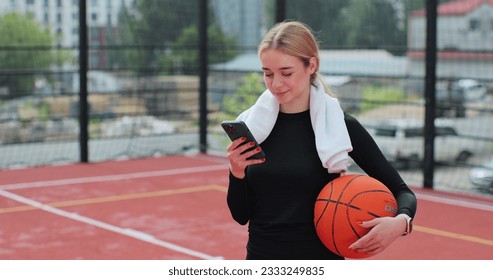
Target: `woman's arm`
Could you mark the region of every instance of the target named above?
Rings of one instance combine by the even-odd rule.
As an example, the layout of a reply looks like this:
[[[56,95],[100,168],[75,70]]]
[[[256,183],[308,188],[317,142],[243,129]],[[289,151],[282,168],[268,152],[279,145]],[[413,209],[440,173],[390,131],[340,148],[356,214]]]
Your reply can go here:
[[[349,154],[358,166],[370,176],[378,180],[388,187],[395,197],[399,207],[398,214],[406,214],[413,219],[416,212],[417,206],[417,200],[414,193],[406,184],[396,170],[386,159],[374,140],[365,128],[360,124],[358,120],[346,113],[345,118],[346,123],[353,147],[353,151]]]
[[[249,213],[248,190],[247,186],[246,179],[237,179],[230,171],[229,176],[229,185],[227,195],[227,203],[233,218],[237,222],[242,225],[245,225],[249,221],[250,217]]]
[[[259,164],[264,162],[266,158],[256,159],[248,159],[252,156],[260,152],[260,147],[253,150],[247,151],[247,150],[256,144],[252,142],[245,143],[247,137],[242,137],[233,141],[227,148],[227,156],[230,163],[229,184],[227,198],[227,203],[234,220],[238,222],[239,224],[244,225],[250,220],[250,216],[248,194],[249,191],[246,176],[246,170],[249,165]]]
[[[345,119],[353,147],[353,151],[349,154],[355,162],[361,168],[370,176],[378,180],[388,187],[395,197],[399,207],[398,214],[406,214],[413,219],[417,208],[417,201],[413,192],[405,183],[393,166],[388,162],[371,136],[363,126],[352,116],[346,114]],[[394,217],[382,217],[363,222],[360,226],[372,229],[368,233],[351,245],[350,248],[359,252],[366,252],[371,255],[378,254],[386,248],[407,230],[407,220],[401,215]]]

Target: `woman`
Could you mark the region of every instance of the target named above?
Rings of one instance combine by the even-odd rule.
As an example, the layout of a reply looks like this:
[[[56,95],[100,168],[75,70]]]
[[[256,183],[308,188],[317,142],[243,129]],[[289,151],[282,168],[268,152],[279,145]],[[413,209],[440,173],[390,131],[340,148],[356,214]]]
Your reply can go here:
[[[319,67],[318,43],[307,25],[293,21],[278,23],[265,35],[258,48],[258,52],[267,89],[252,107],[241,114],[237,119],[245,121],[260,144],[260,149],[244,152],[252,146],[243,139],[236,139],[226,148],[230,165],[230,180],[227,198],[228,205],[234,219],[241,225],[249,224],[249,238],[247,246],[247,259],[344,259],[326,248],[317,236],[313,221],[315,200],[322,188],[329,182],[347,171],[349,156],[370,176],[379,180],[391,190],[399,205],[397,217],[376,218],[362,223],[362,227],[371,228],[370,232],[351,245],[351,249],[372,255],[381,252],[397,238],[410,232],[410,223],[415,214],[417,202],[415,196],[396,171],[386,160],[371,137],[355,118],[342,112],[337,99],[331,97],[329,89],[318,75]],[[267,156],[262,159],[247,159],[262,149]]]

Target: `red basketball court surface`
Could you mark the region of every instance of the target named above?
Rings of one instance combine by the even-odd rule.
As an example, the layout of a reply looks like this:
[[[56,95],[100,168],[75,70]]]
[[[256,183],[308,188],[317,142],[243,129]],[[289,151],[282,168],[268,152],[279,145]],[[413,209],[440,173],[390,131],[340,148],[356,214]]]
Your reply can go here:
[[[236,224],[232,219],[226,204],[226,194],[228,182],[228,166],[225,157],[199,154],[186,156],[178,156],[97,163],[54,166],[0,171],[0,260],[74,260],[79,259],[102,260],[148,260],[152,259],[171,260],[219,259],[234,260],[244,259],[247,227]],[[418,198],[418,210],[415,220],[414,232],[410,236],[400,238],[382,253],[369,259],[390,260],[397,259],[420,260],[493,260],[493,199],[434,191],[412,186]]]

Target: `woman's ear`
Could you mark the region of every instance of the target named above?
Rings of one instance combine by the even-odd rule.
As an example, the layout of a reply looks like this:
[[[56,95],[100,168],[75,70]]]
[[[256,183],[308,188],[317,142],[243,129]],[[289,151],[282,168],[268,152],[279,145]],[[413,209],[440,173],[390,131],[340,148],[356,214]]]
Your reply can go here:
[[[314,74],[317,71],[318,67],[318,59],[317,61],[316,57],[311,57],[309,63],[309,72],[310,74]]]

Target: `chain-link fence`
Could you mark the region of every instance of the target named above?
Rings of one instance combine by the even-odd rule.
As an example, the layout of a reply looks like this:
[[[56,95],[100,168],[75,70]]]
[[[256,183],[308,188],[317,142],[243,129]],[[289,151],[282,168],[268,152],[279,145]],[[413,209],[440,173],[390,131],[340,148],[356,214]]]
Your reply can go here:
[[[223,120],[231,119],[254,100],[264,88],[256,47],[262,35],[284,11],[284,18],[303,21],[311,26],[320,41],[321,72],[339,99],[344,110],[356,116],[372,133],[386,155],[410,184],[422,185],[423,175],[421,168],[424,155],[425,91],[426,1],[383,0],[371,1],[233,0],[209,0],[207,12],[208,75],[207,80],[207,152],[223,154],[228,141],[218,124]],[[201,0],[106,1],[87,1],[88,47],[89,161],[93,162],[123,158],[133,158],[185,153],[201,149],[200,113],[200,36]],[[1,5],[0,38],[0,168],[26,167],[62,163],[74,163],[80,161],[79,124],[79,98],[80,90],[78,21],[79,1],[19,1]],[[439,1],[437,27],[435,154],[434,188],[493,195],[491,168],[486,164],[493,156],[493,34],[493,5],[484,1]]]

